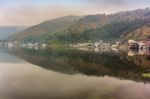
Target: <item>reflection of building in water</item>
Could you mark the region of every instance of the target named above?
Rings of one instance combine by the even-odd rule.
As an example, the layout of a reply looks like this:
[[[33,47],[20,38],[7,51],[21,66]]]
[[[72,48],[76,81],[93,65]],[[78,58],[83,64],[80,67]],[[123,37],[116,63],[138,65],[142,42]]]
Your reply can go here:
[[[147,54],[144,53],[143,55],[143,51],[141,51],[137,52],[137,53],[133,51],[130,51],[128,54],[128,57],[127,56],[125,56],[126,58],[127,59],[131,62],[137,66],[144,68],[147,68],[147,72],[149,72],[150,70],[150,58],[149,54],[145,53]],[[131,57],[130,58],[129,56],[133,56]],[[142,52],[142,56],[141,54]],[[140,52],[140,55],[139,53]]]
[[[94,50],[92,51],[101,53],[106,52],[110,52],[111,50],[111,48],[109,47],[101,47],[99,48],[97,47],[92,49]]]
[[[141,56],[150,56],[150,50],[144,49],[140,49],[138,50],[129,50],[128,52],[128,56],[143,55]]]
[[[139,49],[138,55],[141,55],[150,56],[150,50],[144,49],[143,50]]]
[[[138,54],[138,51],[136,50],[129,50],[128,52],[128,56],[134,56]]]
[[[70,47],[73,48],[77,49],[78,50],[88,51],[95,52],[106,52],[111,51],[111,47],[110,43],[103,42],[101,39],[100,41],[99,41],[92,43],[83,43],[71,44]]]
[[[94,52],[99,52],[100,50],[97,46],[95,49],[94,47]]]
[[[80,48],[75,48],[75,49],[84,51],[97,52],[97,53],[110,52],[111,50],[111,48],[109,47],[97,47],[89,48],[83,47],[85,48],[81,47],[82,48],[78,47]]]
[[[92,49],[88,48],[83,47],[85,48],[82,47],[80,48],[75,48],[75,49],[83,51],[92,51],[90,50]]]

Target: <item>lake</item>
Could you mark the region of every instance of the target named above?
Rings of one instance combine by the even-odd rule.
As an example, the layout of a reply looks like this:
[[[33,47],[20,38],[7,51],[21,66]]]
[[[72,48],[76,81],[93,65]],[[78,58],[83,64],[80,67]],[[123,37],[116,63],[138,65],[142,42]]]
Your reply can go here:
[[[150,56],[148,51],[115,51],[107,50],[89,49],[91,50],[85,49],[76,49],[60,47],[54,48],[19,48],[0,48],[0,99],[150,99],[150,80],[149,76],[150,68]]]

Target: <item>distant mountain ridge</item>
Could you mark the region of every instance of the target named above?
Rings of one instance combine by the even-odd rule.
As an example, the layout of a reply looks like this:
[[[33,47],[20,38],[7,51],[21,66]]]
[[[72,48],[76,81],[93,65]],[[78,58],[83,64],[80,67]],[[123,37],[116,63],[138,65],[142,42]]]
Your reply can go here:
[[[24,26],[0,26],[0,39],[3,40],[9,37],[10,36],[22,31],[27,28]]]
[[[134,20],[138,20],[141,19],[139,20],[149,19],[150,17],[150,9],[148,8],[144,9],[139,9],[131,11],[126,11],[120,12],[113,14],[107,14],[109,15],[104,14],[90,15],[84,16],[86,17],[81,18],[80,22],[74,27],[78,27],[74,29],[79,29],[80,31],[80,28],[83,28],[83,31],[85,27],[85,31],[87,29],[92,29],[99,28],[108,24],[122,22],[129,21],[129,22]],[[80,32],[82,32],[81,30]]]
[[[147,39],[150,35],[149,29],[150,17],[150,8],[146,8],[144,9],[139,9],[131,11],[126,11],[120,12],[113,14],[109,14],[107,15],[105,14],[89,15],[81,17],[77,16],[69,16],[48,21],[46,21],[42,23],[27,29],[15,35],[15,39],[18,40],[25,41],[38,42],[38,40],[46,42],[64,42],[62,43],[71,42],[83,42],[100,40],[113,41],[123,39],[136,39],[136,35],[138,34],[139,36],[138,40]],[[137,33],[138,29],[144,27],[142,26],[146,26],[142,30],[142,31],[147,30],[146,34],[145,32]],[[131,38],[131,34],[133,34],[132,36]],[[147,26],[144,25],[149,25]]]

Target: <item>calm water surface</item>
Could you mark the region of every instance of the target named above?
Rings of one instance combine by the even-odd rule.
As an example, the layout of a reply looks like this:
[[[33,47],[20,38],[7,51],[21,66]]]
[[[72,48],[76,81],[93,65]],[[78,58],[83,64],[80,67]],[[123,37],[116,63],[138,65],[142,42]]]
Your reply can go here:
[[[148,54],[139,54],[142,53],[138,51],[123,52],[101,51],[96,50],[86,51],[72,49],[56,48],[40,49],[18,48],[10,48],[12,49],[4,48],[0,48],[0,99],[150,99],[150,89],[149,78],[143,76],[144,73],[150,73],[150,58]]]

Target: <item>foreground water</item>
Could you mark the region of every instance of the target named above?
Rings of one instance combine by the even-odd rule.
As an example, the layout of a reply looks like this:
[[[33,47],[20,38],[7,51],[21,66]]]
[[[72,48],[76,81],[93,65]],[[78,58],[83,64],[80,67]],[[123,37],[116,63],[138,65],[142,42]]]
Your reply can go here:
[[[105,52],[98,52],[80,51],[72,49],[55,48],[43,49],[31,49],[23,48],[25,49],[17,48],[11,49],[0,49],[0,99],[150,99],[150,89],[149,78],[142,75],[149,72],[150,60],[149,56],[141,56],[135,54],[135,52],[132,52],[132,57],[127,55],[131,53]]]

